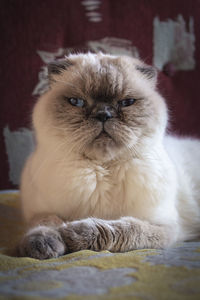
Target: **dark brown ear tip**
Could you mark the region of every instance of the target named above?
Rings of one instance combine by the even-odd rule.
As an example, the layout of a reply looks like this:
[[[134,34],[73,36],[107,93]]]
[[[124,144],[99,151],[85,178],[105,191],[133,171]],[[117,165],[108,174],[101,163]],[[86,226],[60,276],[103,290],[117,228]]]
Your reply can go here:
[[[158,69],[154,66],[151,67],[153,78],[156,78],[158,74]]]
[[[63,71],[68,69],[67,68],[71,66],[72,65],[72,61],[71,63],[68,59],[58,59],[60,60],[53,61],[48,64],[48,74],[59,74]]]
[[[156,67],[152,66],[148,66],[144,65],[145,66],[136,66],[136,69],[146,76],[149,79],[156,79],[157,77],[158,71]]]

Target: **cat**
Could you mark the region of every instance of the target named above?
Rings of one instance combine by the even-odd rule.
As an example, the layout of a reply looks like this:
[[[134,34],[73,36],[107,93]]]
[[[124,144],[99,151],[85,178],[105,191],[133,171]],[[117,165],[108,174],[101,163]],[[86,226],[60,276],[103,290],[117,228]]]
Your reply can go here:
[[[97,53],[98,54],[88,53],[84,54],[74,54],[49,64],[48,68],[50,89],[37,101],[33,111],[33,125],[37,145],[35,150],[26,162],[21,181],[21,195],[22,209],[29,226],[19,246],[19,255],[42,259],[46,259],[85,249],[90,249],[95,251],[108,250],[112,252],[122,252],[144,248],[164,248],[172,245],[178,241],[189,240],[198,236],[200,225],[200,174],[199,170],[200,154],[200,141],[192,138],[179,138],[167,135],[168,110],[165,101],[156,89],[157,72],[154,68],[135,58]]]

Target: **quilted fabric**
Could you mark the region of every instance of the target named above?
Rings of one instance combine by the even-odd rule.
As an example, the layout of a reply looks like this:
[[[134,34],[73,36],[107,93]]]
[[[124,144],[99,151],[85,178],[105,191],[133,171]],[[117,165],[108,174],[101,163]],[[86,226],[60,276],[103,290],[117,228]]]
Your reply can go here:
[[[112,253],[105,251],[99,253],[87,250],[74,253],[55,259],[41,261],[29,258],[19,258],[12,256],[12,252],[23,231],[23,223],[19,211],[19,198],[18,193],[5,193],[0,195],[0,300],[7,299],[60,299],[64,300],[95,299],[104,300],[121,299],[146,300],[156,299],[191,300],[200,299],[200,242],[197,241],[177,244],[174,248],[163,250],[146,249],[122,253]]]

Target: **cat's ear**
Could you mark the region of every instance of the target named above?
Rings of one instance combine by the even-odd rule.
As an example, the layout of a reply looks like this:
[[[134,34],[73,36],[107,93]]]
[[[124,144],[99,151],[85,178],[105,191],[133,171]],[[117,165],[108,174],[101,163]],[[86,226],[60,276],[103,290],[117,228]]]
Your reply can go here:
[[[56,76],[60,75],[63,71],[67,70],[72,64],[72,63],[69,59],[65,58],[67,59],[62,59],[50,62],[48,65],[48,77],[50,82],[55,81],[56,81]]]
[[[151,82],[153,86],[155,86],[157,82],[157,78],[158,72],[156,68],[155,67],[143,64],[144,65],[138,65],[137,64],[136,69],[139,71]]]

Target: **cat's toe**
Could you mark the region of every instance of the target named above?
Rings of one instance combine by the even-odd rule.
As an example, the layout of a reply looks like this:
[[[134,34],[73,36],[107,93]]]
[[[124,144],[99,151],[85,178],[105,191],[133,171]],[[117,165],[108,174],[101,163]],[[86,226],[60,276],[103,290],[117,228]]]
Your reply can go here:
[[[94,224],[91,220],[92,219],[87,219],[85,220],[84,220],[72,222],[67,223],[67,226],[59,228],[59,231],[65,243],[66,247],[66,252],[69,253],[88,249],[98,251],[97,247],[95,247],[95,241],[97,238],[97,231]]]
[[[44,259],[55,258],[64,254],[65,252],[65,245],[59,233],[54,230],[48,229],[50,230],[37,231],[26,235],[19,246],[19,255],[24,257],[25,256],[26,256],[38,259]]]

